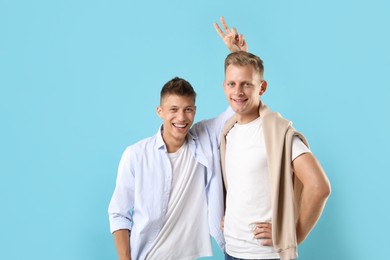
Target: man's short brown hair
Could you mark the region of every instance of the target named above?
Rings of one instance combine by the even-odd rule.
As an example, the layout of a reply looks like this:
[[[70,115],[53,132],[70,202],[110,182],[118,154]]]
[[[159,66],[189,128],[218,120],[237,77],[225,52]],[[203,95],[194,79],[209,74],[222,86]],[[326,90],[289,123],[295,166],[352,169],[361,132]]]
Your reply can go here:
[[[227,71],[226,70],[229,65],[242,66],[251,65],[261,76],[262,78],[264,71],[263,61],[257,56],[248,52],[243,51],[239,51],[231,53],[226,57],[225,62],[225,72]]]
[[[175,77],[166,83],[163,87],[160,94],[160,103],[161,105],[163,99],[166,95],[170,95],[172,94],[180,96],[190,97],[193,98],[194,103],[195,103],[196,97],[196,93],[193,88],[189,82],[181,78],[177,77]]]

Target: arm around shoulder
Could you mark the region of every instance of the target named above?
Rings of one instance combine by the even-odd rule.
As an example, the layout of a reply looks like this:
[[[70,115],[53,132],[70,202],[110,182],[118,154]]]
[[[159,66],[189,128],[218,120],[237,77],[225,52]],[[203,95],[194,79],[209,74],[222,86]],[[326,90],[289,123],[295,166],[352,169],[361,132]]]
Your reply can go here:
[[[331,188],[330,183],[323,169],[318,161],[312,153],[304,153],[295,159],[292,164],[294,173],[303,185],[301,204],[296,228],[297,234],[297,240],[298,244],[304,241],[319,219],[322,213],[328,198],[331,192]]]

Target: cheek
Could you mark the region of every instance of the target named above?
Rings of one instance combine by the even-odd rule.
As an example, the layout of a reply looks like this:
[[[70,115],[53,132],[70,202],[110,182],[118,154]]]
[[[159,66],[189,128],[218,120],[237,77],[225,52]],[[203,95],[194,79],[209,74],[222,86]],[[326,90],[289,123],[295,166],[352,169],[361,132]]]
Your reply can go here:
[[[226,89],[227,88],[223,88],[224,94],[227,95],[228,93]]]
[[[173,115],[175,114],[168,114],[165,116],[165,120],[169,122],[170,120],[171,122],[173,118],[174,119],[175,116]]]
[[[258,99],[261,95],[260,93],[261,89],[256,89],[252,90],[250,94],[254,99]]]
[[[189,120],[194,121],[195,115],[196,114],[189,114],[188,116]]]
[[[225,96],[228,97],[232,96],[233,94],[233,93],[232,89],[227,89],[225,92]]]

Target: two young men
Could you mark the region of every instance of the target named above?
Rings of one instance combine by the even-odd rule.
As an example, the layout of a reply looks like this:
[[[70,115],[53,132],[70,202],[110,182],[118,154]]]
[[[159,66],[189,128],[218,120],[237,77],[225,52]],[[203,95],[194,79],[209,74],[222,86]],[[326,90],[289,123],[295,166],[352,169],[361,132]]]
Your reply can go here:
[[[189,83],[177,77],[165,84],[161,92],[161,98],[157,113],[163,119],[163,125],[155,135],[128,147],[121,158],[116,187],[109,207],[110,225],[120,259],[147,259],[190,259],[211,255],[210,233],[220,246],[224,250],[224,240],[219,224],[224,214],[221,176],[218,147],[221,141],[221,159],[227,193],[225,227],[226,259],[253,258],[259,259],[274,258],[291,259],[296,257],[295,245],[303,240],[319,218],[329,192],[329,187],[326,177],[321,168],[304,144],[304,138],[292,128],[290,123],[268,109],[260,101],[260,96],[265,92],[267,84],[263,79],[263,68],[253,55],[246,53],[247,47],[244,39],[233,27],[231,31],[221,18],[226,34],[215,25],[216,30],[231,51],[245,51],[231,54],[226,60],[224,89],[230,105],[236,114],[226,125],[221,139],[220,134],[225,123],[233,114],[230,108],[217,118],[192,125],[195,113],[195,93]]]

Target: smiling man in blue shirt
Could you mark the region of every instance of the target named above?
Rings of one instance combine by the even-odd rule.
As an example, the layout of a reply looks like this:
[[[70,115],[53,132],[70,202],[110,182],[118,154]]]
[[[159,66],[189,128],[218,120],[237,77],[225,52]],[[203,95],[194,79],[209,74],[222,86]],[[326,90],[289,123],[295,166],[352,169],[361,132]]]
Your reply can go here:
[[[214,148],[219,146],[221,130],[225,122],[233,113],[230,108],[218,117],[214,119],[199,122],[191,128],[196,112],[195,99],[196,93],[188,82],[179,78],[174,78],[165,84],[161,92],[160,106],[156,110],[163,123],[155,135],[128,147],[123,154],[119,166],[116,187],[109,206],[110,228],[113,233],[119,259],[134,259],[194,259],[200,257],[212,255],[210,235],[214,237],[219,246],[224,249],[224,242],[220,224],[223,214],[222,182],[221,177],[218,150]]]

